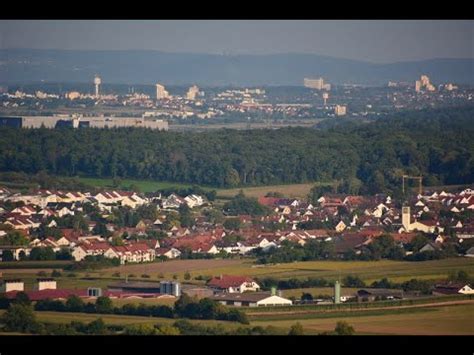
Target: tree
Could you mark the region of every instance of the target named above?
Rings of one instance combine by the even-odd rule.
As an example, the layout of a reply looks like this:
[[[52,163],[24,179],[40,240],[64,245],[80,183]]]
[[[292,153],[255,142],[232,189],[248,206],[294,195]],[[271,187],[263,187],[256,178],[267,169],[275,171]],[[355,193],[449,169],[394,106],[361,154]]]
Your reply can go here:
[[[56,252],[56,260],[72,260],[73,258],[71,252],[66,248],[62,248],[62,249]]]
[[[10,306],[2,317],[2,321],[8,331],[12,331],[29,333],[34,329],[37,323],[33,308],[31,305],[15,303],[10,305]]]
[[[112,300],[108,297],[104,296],[101,296],[97,298],[96,303],[96,309],[97,313],[102,313],[107,314],[112,313],[113,309],[113,304]]]
[[[75,295],[70,295],[72,296],[69,296],[66,302],[66,309],[71,312],[82,312],[84,309],[84,305],[85,307],[84,301],[79,297]]]
[[[184,280],[189,280],[191,279],[191,275],[187,270],[184,275]]]
[[[356,276],[349,275],[345,277],[343,281],[344,286],[348,287],[355,288],[365,287],[365,283],[360,277]]]
[[[223,205],[223,210],[230,214],[234,215],[238,215],[245,214],[255,216],[264,215],[268,213],[269,209],[263,205],[259,204],[256,198],[246,197],[242,190],[231,200]]]
[[[98,318],[97,320],[93,321],[86,326],[86,334],[95,335],[106,335],[108,332],[106,325],[102,318]]]
[[[157,333],[157,329],[151,325],[147,324],[138,324],[136,325],[131,325],[126,327],[125,330],[125,335],[143,335],[147,336],[152,335],[156,335]]]
[[[354,328],[344,321],[338,321],[335,328],[335,333],[338,335],[353,335],[355,332]]]
[[[2,261],[6,262],[15,260],[14,259],[14,256],[12,251],[10,250],[4,250],[2,256]]]
[[[31,302],[29,297],[28,294],[22,291],[21,291],[17,293],[15,297],[14,303],[19,304],[27,305],[31,305]]]
[[[54,251],[51,247],[33,247],[31,251],[29,257],[30,260],[54,260],[56,259],[56,255]]]
[[[165,325],[161,325],[163,326],[159,326],[157,330],[157,335],[167,335],[169,336],[180,335],[181,333],[179,329],[173,326]]]
[[[236,218],[231,218],[225,220],[223,225],[225,229],[232,230],[237,230],[241,228],[241,224],[240,219]]]
[[[313,301],[313,296],[309,293],[302,293],[301,300],[302,301]]]
[[[190,227],[194,225],[194,219],[192,215],[191,210],[187,204],[181,204],[178,210],[180,223],[182,227]]]
[[[17,230],[12,230],[7,232],[7,235],[1,238],[0,239],[0,245],[21,246],[29,245],[28,244],[29,240],[28,239],[23,233]]]
[[[298,321],[296,324],[292,325],[288,334],[288,335],[293,336],[297,336],[304,335],[304,330],[302,326]]]

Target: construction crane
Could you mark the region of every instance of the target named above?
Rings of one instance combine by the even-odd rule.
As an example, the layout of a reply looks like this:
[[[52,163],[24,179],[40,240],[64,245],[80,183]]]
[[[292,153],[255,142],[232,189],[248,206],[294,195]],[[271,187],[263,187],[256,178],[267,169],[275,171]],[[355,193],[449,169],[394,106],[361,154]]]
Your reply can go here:
[[[418,185],[418,191],[421,196],[422,192],[422,181],[423,177],[421,176],[413,176],[403,175],[402,178],[402,190],[404,195],[405,193],[405,179],[407,179],[418,180],[419,184]]]

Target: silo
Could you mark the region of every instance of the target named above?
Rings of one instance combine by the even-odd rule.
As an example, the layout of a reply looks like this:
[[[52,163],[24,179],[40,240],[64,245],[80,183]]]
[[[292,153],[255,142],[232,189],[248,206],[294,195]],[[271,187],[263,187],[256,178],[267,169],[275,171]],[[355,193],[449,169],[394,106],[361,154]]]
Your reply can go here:
[[[335,304],[339,304],[340,302],[340,295],[341,289],[339,281],[336,281],[334,285],[334,302]]]
[[[176,297],[180,297],[181,293],[180,283],[178,282],[171,282],[171,290],[170,294]]]

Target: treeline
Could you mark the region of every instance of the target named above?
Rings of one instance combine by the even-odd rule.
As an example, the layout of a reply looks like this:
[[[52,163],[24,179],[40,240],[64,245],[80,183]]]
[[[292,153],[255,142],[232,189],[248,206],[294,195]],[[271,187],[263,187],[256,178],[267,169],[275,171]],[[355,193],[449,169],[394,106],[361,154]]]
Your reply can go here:
[[[310,240],[303,246],[295,242],[287,241],[283,241],[279,248],[274,247],[269,249],[257,248],[251,251],[249,255],[256,256],[256,264],[263,264],[286,263],[297,261],[332,260],[361,260],[365,261],[386,259],[395,260],[417,261],[434,260],[454,257],[458,255],[461,248],[457,245],[453,243],[447,242],[438,250],[430,251],[421,251],[419,250],[431,240],[422,235],[416,236],[411,243],[403,246],[396,242],[390,234],[384,234],[374,239],[370,244],[360,248],[357,253],[353,248],[343,252],[336,250],[336,244],[335,240],[327,241]],[[412,252],[412,254],[406,255],[407,250]]]
[[[417,279],[412,279],[399,283],[393,282],[386,278],[376,280],[369,284],[356,275],[348,275],[341,279],[341,286],[351,288],[376,288],[397,289],[401,289],[406,292],[419,292],[423,294],[430,294],[433,286],[433,281]],[[329,287],[334,287],[334,281],[321,278],[314,278],[310,277],[303,279],[292,278],[285,280],[281,280],[270,277],[266,278],[256,279],[256,280],[263,290],[268,290],[272,287],[276,287],[279,289],[284,290],[306,288]],[[465,282],[469,283],[470,279],[469,275],[465,271],[461,270],[448,276],[448,281]]]
[[[179,182],[220,187],[233,186],[343,180],[356,181],[350,185],[359,186],[358,181],[362,182],[361,192],[373,193],[398,188],[402,174],[423,175],[426,185],[471,183],[474,179],[474,146],[471,138],[474,131],[472,120],[474,108],[452,108],[398,113],[371,123],[357,125],[350,123],[326,130],[299,128],[287,128],[276,130],[256,130],[244,131],[223,129],[218,131],[197,133],[163,132],[133,128],[109,129],[24,129],[0,128],[0,171],[24,172],[32,175],[44,171],[54,175],[135,178]]]
[[[126,304],[121,307],[114,306],[112,301],[109,297],[103,296],[98,297],[95,303],[91,302],[85,303],[80,297],[73,295],[69,296],[65,302],[58,300],[45,299],[37,301],[34,306],[34,311],[76,312],[98,314],[108,314],[142,316],[166,318],[212,319],[238,322],[244,324],[249,324],[246,314],[236,309],[230,309],[213,300],[206,298],[199,300],[195,299],[183,294],[176,302],[173,308],[165,305]],[[0,296],[0,309],[7,309],[13,304],[31,304],[27,294],[23,292],[19,292],[14,300],[9,300],[4,296]]]

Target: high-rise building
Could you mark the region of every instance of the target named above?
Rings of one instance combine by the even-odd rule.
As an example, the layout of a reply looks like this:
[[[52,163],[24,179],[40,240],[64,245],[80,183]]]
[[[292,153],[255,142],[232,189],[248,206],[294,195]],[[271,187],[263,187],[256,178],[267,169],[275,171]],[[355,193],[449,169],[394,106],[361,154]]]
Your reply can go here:
[[[321,77],[317,79],[305,78],[304,79],[304,86],[310,88],[318,90],[325,90],[329,91],[331,89],[331,85],[330,84],[326,84],[324,83],[324,79]]]
[[[335,108],[335,115],[340,116],[346,115],[347,111],[347,110],[346,106],[340,105],[336,105]]]
[[[158,100],[165,99],[169,97],[169,95],[168,91],[166,91],[164,86],[160,84],[156,84],[156,99]]]
[[[417,80],[416,82],[415,80],[415,90],[416,92],[420,92],[421,88],[421,81]]]
[[[420,78],[420,80],[415,82],[415,90],[416,92],[420,92],[423,87],[426,91],[430,91],[431,92],[436,90],[435,86],[430,83],[430,80],[428,76],[426,75],[422,75]]]
[[[199,93],[199,89],[196,85],[192,85],[194,86],[190,87],[186,95],[186,98],[189,100],[195,100],[198,93]]]

